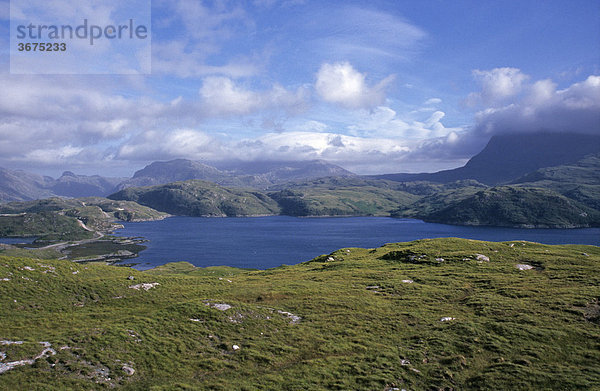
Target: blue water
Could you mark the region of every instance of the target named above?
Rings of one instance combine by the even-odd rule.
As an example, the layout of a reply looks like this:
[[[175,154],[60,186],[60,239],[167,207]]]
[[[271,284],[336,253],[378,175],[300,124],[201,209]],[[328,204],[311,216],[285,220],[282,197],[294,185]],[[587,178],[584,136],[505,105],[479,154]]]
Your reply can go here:
[[[583,244],[600,245],[600,228],[578,229],[521,229],[486,227],[467,227],[428,223],[419,220],[378,217],[299,218],[284,216],[268,216],[270,217],[236,218],[173,217],[160,221],[132,223],[125,223],[125,228],[116,232],[122,236],[142,236],[149,240],[147,249],[141,252],[139,257],[131,261],[138,262],[137,269],[146,269],[169,262],[186,261],[201,267],[223,265],[238,267],[263,269],[299,263],[344,247],[360,247],[369,248],[378,247],[386,243],[408,241],[425,238],[455,237],[493,241],[524,240],[549,244]]]
[[[31,244],[36,238],[37,237],[17,238],[4,238],[0,237],[0,243],[5,244],[19,244],[24,243]]]

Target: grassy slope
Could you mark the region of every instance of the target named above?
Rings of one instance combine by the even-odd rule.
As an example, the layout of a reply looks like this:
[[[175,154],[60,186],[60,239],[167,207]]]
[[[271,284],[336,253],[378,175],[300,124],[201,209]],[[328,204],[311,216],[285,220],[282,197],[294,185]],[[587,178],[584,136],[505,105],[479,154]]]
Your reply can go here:
[[[167,213],[194,216],[242,216],[278,214],[279,208],[275,202],[264,194],[258,191],[222,187],[214,183],[197,180],[191,180],[182,182],[176,182],[164,185],[124,189],[108,197],[115,200],[127,200],[136,202]]]
[[[283,190],[268,194],[279,203],[283,214],[297,216],[349,215],[364,216],[389,216],[391,210],[410,204],[418,200],[419,196],[398,189],[400,184],[382,180],[363,180],[356,178],[323,178],[306,182],[282,185]]]
[[[549,246],[523,242],[495,243],[453,239],[439,239],[387,245],[377,249],[343,249],[310,262],[263,271],[246,271],[229,268],[195,268],[182,262],[146,272],[100,265],[78,265],[69,262],[0,258],[0,284],[0,339],[25,341],[24,345],[0,345],[7,356],[4,362],[35,356],[43,347],[37,343],[46,340],[59,352],[54,356],[0,374],[0,389],[107,389],[114,385],[125,390],[226,389],[267,390],[334,389],[380,390],[393,386],[411,389],[592,389],[600,383],[600,271],[600,248],[589,246]],[[144,282],[161,284],[147,291],[131,289],[127,286]],[[233,307],[223,312],[205,304],[226,303]],[[276,310],[287,311],[303,318],[292,324],[289,317]],[[537,268],[521,272],[514,264],[529,264]],[[488,255],[490,262],[476,262],[476,254]],[[128,377],[122,368],[125,363],[136,370]],[[453,321],[441,322],[441,317],[455,317]]]
[[[478,191],[476,193],[437,209],[427,212],[422,209],[416,212],[416,216],[428,221],[465,225],[480,225],[517,227],[564,228],[598,226],[600,222],[600,212],[590,208],[576,201],[546,189],[509,186],[501,186]]]
[[[84,223],[89,230],[107,232],[113,229],[116,220],[127,221],[154,220],[164,218],[166,214],[130,201],[116,201],[98,197],[88,197],[86,198],[73,199],[53,198],[22,202],[16,202],[0,205],[0,214],[14,214],[14,216],[0,216],[0,237],[9,236],[17,237],[26,236],[39,236],[42,240],[49,241],[76,240],[85,239],[93,237],[93,233],[85,229],[78,221]]]
[[[490,188],[475,181],[461,181],[445,184],[422,182],[409,182],[401,183],[377,179],[343,178],[332,177],[274,186],[266,193],[224,187],[205,181],[188,181],[143,188],[128,188],[109,197],[130,200],[170,213],[194,216],[240,216],[281,214],[295,216],[386,216],[419,218],[424,220],[450,224],[531,227],[584,227],[600,225],[600,212],[598,208],[598,185],[587,184],[596,181],[593,170],[587,168],[579,175],[586,179],[586,184],[571,182],[544,186],[542,182],[526,183]],[[570,177],[563,172],[564,179]]]
[[[39,236],[46,240],[76,240],[87,239],[93,237],[93,233],[84,229],[80,225],[75,218],[63,215],[53,212],[34,213],[20,214],[12,216],[0,216],[0,237],[22,237]]]
[[[582,203],[587,206],[600,211],[600,155],[591,155],[574,164],[546,168],[538,170],[519,179],[513,182],[519,186],[545,188],[556,192]]]

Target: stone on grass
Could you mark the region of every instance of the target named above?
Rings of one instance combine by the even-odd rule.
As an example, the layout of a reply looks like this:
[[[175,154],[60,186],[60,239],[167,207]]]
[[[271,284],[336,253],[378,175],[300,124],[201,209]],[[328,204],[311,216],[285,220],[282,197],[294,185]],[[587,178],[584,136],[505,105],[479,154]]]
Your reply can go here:
[[[217,309],[221,311],[225,311],[231,308],[232,308],[232,306],[228,304],[224,303],[206,303],[205,305],[209,306],[209,307]]]
[[[142,284],[133,285],[129,286],[129,288],[137,290],[143,289],[143,290],[147,291],[150,289],[154,288],[159,285],[161,284],[159,283],[140,283]]]
[[[489,257],[486,256],[482,254],[476,254],[476,257],[477,261],[484,262],[488,262],[490,261]]]
[[[131,376],[134,375],[135,371],[135,369],[130,366],[126,364],[122,366],[122,370],[126,373],[127,376]]]
[[[515,267],[519,270],[530,270],[534,268],[533,266],[526,264],[516,264]]]

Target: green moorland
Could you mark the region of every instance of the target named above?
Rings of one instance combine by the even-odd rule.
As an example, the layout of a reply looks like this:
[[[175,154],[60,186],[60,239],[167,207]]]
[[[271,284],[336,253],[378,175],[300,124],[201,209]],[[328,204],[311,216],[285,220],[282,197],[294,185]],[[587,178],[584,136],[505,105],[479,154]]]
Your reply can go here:
[[[329,177],[298,183],[291,183],[273,188],[282,190],[269,192],[268,195],[279,204],[282,214],[296,216],[389,216],[391,210],[403,206],[407,206],[418,200],[420,197],[405,190],[406,186],[402,186],[398,183],[384,180],[368,180],[355,178],[335,177]]]
[[[88,197],[86,198],[72,199],[54,198],[23,202],[16,202],[0,205],[0,237],[37,237],[33,244],[21,245],[0,244],[0,255],[28,257],[43,259],[52,259],[63,258],[80,261],[104,261],[110,263],[134,257],[146,247],[140,244],[145,240],[138,238],[124,238],[107,235],[120,226],[119,221],[136,221],[161,219],[169,215],[130,201],[116,201],[98,197]]]
[[[127,188],[109,196],[110,199],[133,201],[170,214],[194,216],[254,216],[279,214],[279,207],[275,201],[262,192],[248,189],[228,188],[210,182],[198,180],[190,180],[162,185],[144,187],[135,187]]]
[[[574,164],[540,169],[513,182],[518,186],[543,188],[551,190],[582,203],[588,207],[600,210],[600,154],[589,156]]]
[[[426,197],[414,205],[410,205],[407,211],[400,209],[394,213],[399,216],[420,218],[426,221],[463,225],[478,225],[535,228],[568,228],[593,226],[600,224],[600,212],[581,203],[550,190],[534,187],[506,186],[500,186],[484,189],[466,188]]]
[[[233,390],[390,390],[487,389],[491,390],[600,389],[600,248],[592,246],[551,246],[519,241],[498,243],[458,239],[436,239],[392,244],[375,249],[347,248],[298,265],[258,271],[222,267],[196,268],[186,263],[169,264],[145,272],[103,265],[4,257],[0,257],[0,390]]]
[[[53,198],[21,202],[13,202],[0,205],[0,237],[39,237],[38,241],[51,242],[69,240],[79,240],[92,238],[95,232],[109,232],[118,226],[117,221],[135,221],[154,220],[163,218],[168,215],[130,201],[118,201],[97,197],[75,199]]]
[[[213,183],[195,180],[141,188],[128,188],[108,197],[112,199],[134,201],[152,208],[173,214],[196,216],[244,216],[281,214],[295,216],[387,216],[417,218],[427,221],[463,225],[485,225],[519,227],[543,227],[562,228],[600,226],[600,179],[590,175],[591,168],[579,170],[581,178],[571,169],[571,175],[563,174],[564,180],[548,179],[494,187],[490,187],[473,180],[466,180],[445,184],[426,182],[396,182],[379,179],[345,178],[332,177],[275,186],[264,192],[223,187]]]

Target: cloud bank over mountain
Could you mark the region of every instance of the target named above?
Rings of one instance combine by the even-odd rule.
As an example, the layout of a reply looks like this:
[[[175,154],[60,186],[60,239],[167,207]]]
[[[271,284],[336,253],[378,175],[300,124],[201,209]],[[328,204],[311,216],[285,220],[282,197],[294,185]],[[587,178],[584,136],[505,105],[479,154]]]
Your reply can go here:
[[[98,75],[12,75],[0,72],[0,167],[21,168],[54,175],[67,169],[89,174],[130,175],[134,170],[154,160],[180,158],[211,161],[234,159],[244,161],[325,159],[355,172],[368,174],[404,171],[432,171],[459,166],[481,149],[493,134],[542,131],[600,133],[600,59],[585,44],[573,45],[600,28],[583,5],[570,8],[578,15],[577,29],[561,34],[562,42],[550,32],[542,42],[536,34],[512,36],[503,32],[532,27],[528,12],[495,5],[489,10],[450,5],[434,10],[423,4],[408,8],[391,1],[388,7],[350,3],[336,6],[314,2],[279,1],[211,3],[186,0],[153,2],[153,72],[146,76]],[[532,4],[531,12],[545,13],[559,26],[575,23],[555,16],[565,6]],[[493,19],[483,28],[470,15],[493,11],[513,20],[509,26]],[[8,31],[8,13],[3,12],[0,27]],[[451,24],[440,17],[450,13],[456,18]],[[457,37],[457,23],[466,29]],[[557,44],[565,55],[556,56]]]

